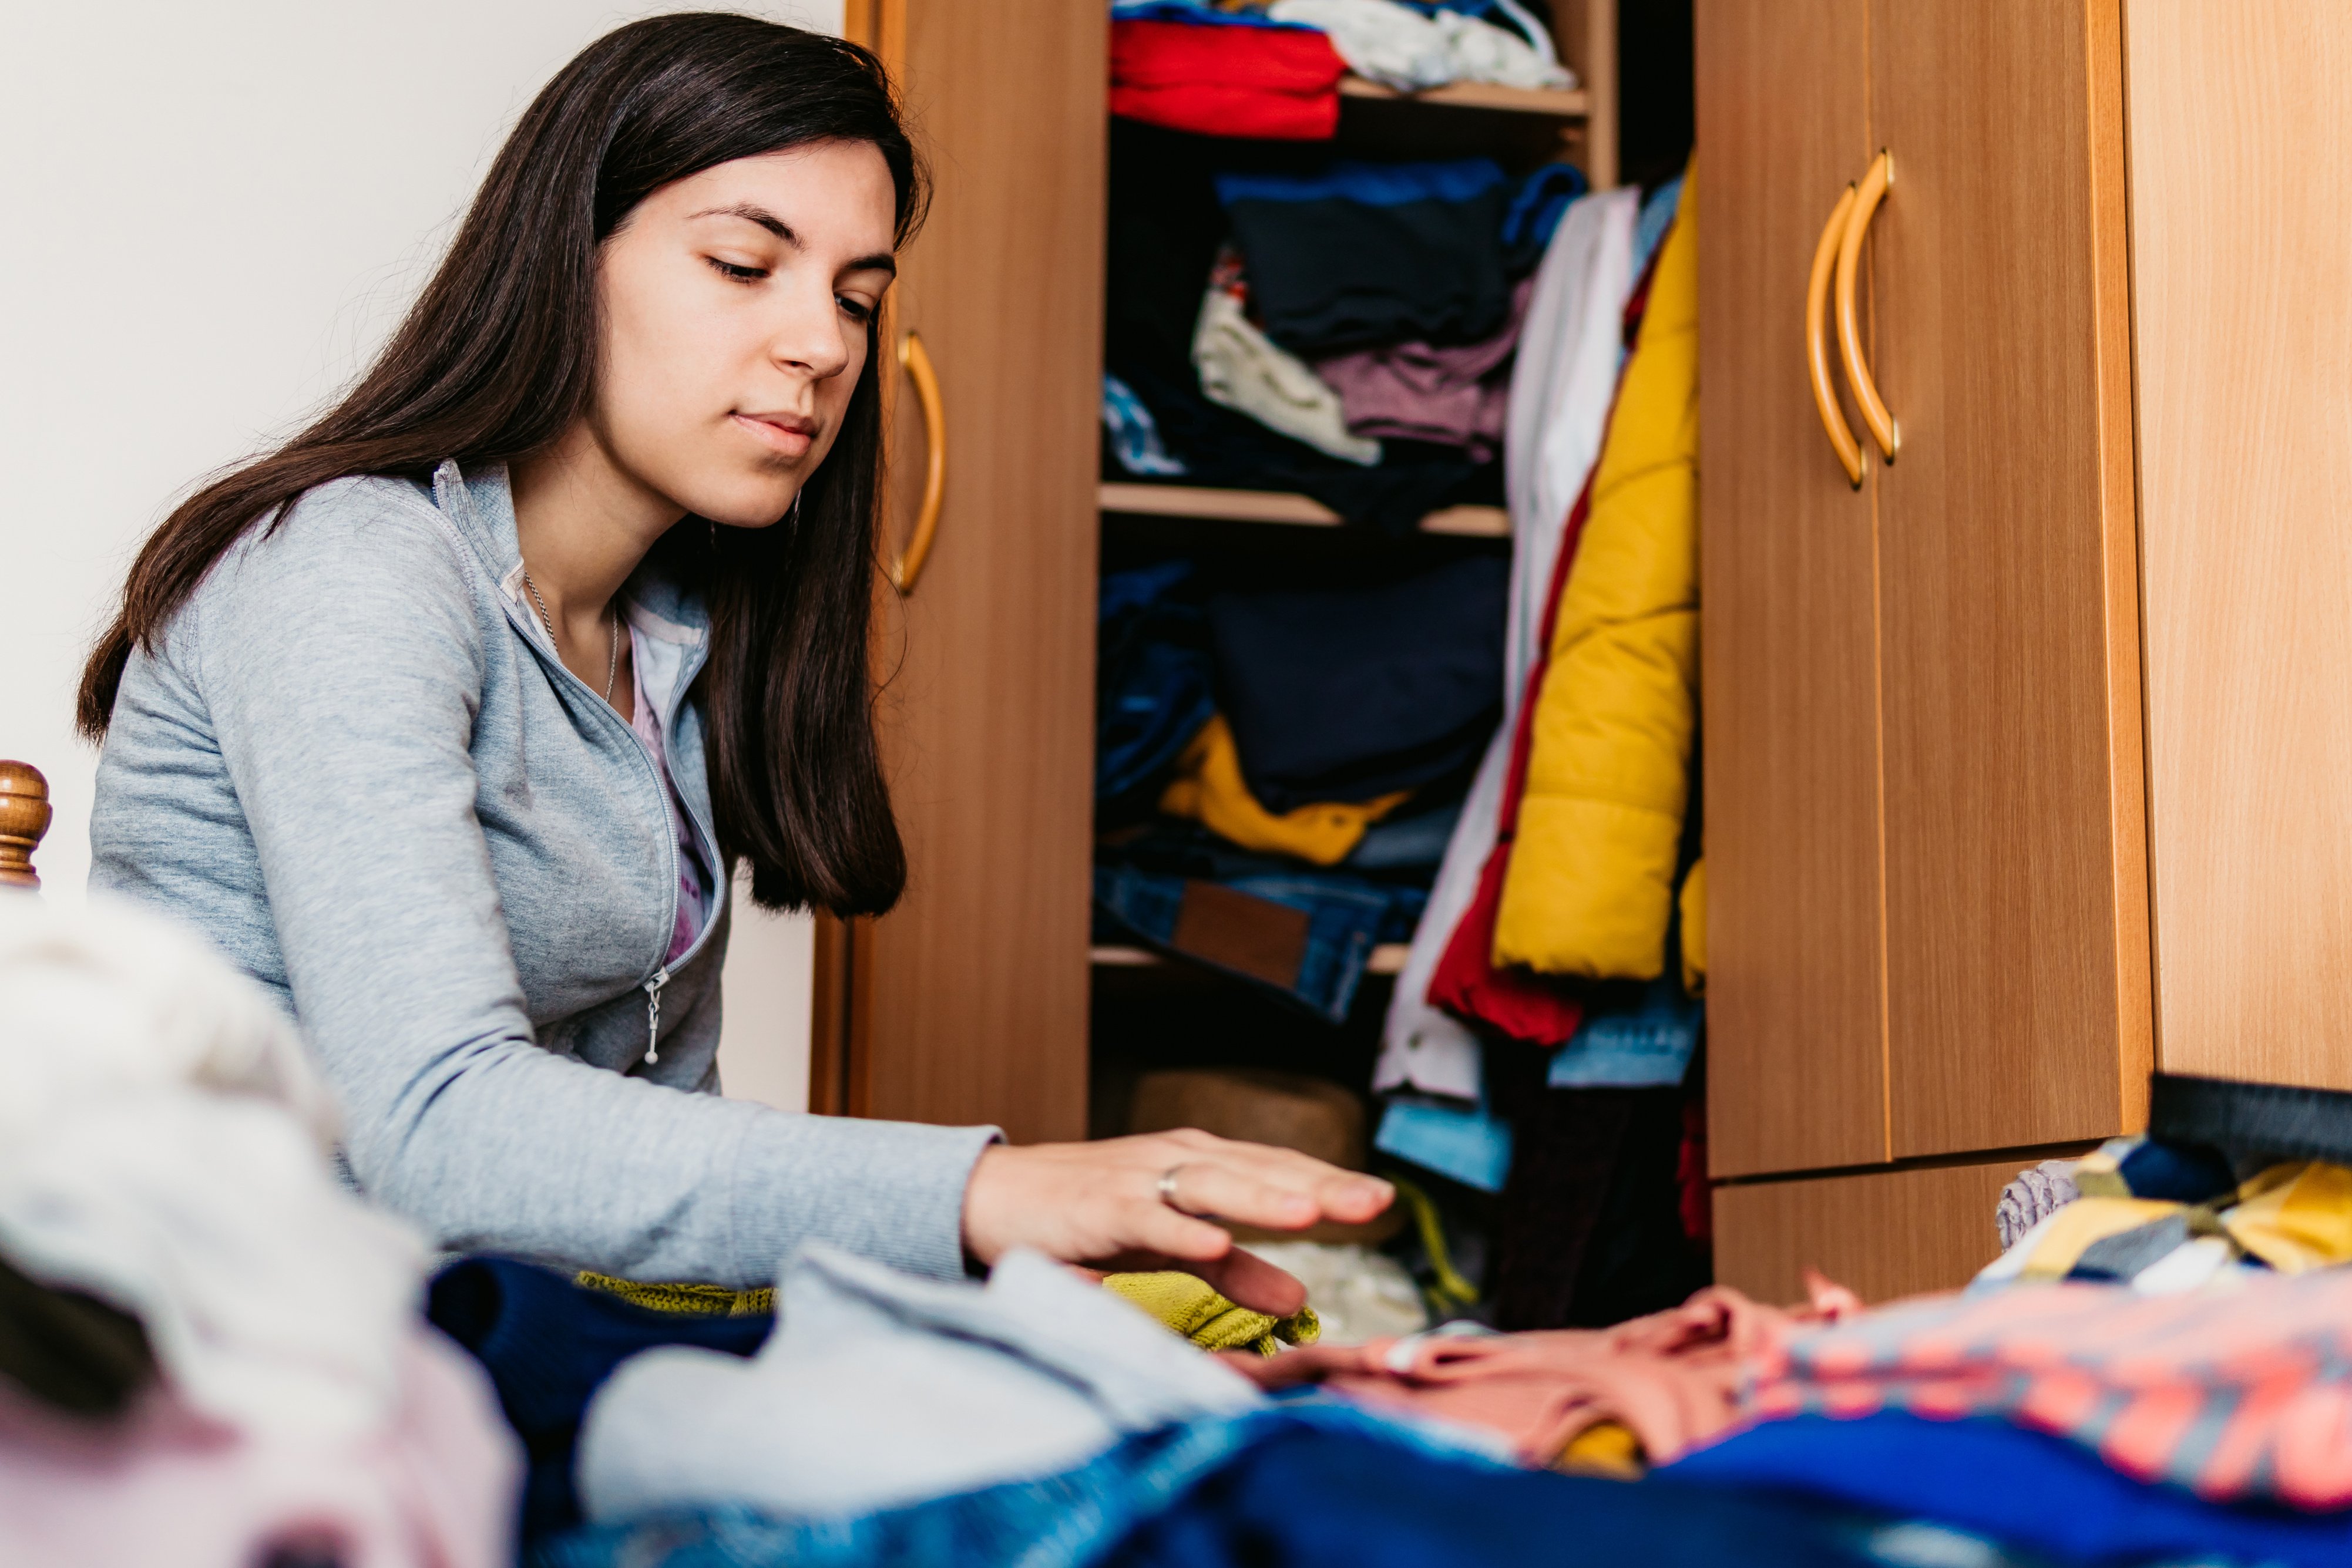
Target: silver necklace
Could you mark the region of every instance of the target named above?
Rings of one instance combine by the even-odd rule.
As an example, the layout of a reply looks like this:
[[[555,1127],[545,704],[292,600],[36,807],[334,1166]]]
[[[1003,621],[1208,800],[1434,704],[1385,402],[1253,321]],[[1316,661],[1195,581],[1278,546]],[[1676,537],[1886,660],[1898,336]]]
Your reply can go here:
[[[612,608],[608,659],[608,677],[604,695],[605,701],[610,704],[617,673],[618,620],[616,608]],[[561,654],[551,617],[544,601],[525,567],[522,572],[523,580],[535,604],[552,647]]]

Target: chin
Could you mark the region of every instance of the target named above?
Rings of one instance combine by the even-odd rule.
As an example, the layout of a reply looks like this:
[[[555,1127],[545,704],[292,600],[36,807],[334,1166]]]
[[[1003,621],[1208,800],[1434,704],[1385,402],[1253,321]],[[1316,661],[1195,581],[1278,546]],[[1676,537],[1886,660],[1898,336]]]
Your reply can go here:
[[[798,476],[781,480],[772,476],[764,476],[733,484],[698,486],[676,497],[689,515],[703,517],[727,528],[762,528],[777,524],[790,510],[802,485]]]

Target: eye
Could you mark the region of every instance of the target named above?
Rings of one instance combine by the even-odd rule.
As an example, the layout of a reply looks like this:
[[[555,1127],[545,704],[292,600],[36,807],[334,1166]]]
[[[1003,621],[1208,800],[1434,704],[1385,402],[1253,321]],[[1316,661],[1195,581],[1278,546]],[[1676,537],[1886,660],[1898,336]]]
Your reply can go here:
[[[722,277],[737,282],[757,282],[770,277],[769,269],[735,265],[715,257],[705,257]]]
[[[836,296],[837,302],[841,308],[852,319],[862,323],[871,320],[875,314],[875,308],[853,298],[845,296]]]

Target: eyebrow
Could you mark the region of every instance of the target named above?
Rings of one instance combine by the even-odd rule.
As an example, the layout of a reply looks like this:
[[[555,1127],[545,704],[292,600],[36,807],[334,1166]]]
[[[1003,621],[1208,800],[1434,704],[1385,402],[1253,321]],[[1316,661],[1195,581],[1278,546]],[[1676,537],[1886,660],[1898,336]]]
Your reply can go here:
[[[755,204],[740,203],[703,210],[688,215],[690,220],[717,215],[739,218],[760,226],[797,251],[806,251],[805,242],[787,223],[769,210]],[[846,272],[878,270],[896,276],[897,266],[894,255],[884,251],[856,258],[842,269]]]

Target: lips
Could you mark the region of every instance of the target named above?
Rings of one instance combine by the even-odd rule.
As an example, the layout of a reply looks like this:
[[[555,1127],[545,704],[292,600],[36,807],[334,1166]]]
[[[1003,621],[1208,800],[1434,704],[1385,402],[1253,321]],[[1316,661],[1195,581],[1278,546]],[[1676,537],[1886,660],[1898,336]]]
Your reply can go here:
[[[785,413],[757,415],[738,413],[730,415],[735,423],[776,454],[790,458],[795,458],[804,455],[812,446],[819,422],[807,416]]]

